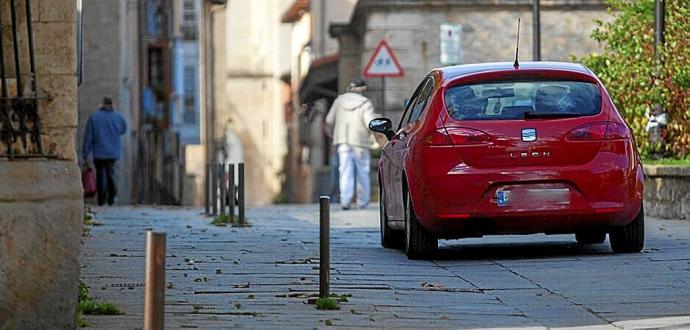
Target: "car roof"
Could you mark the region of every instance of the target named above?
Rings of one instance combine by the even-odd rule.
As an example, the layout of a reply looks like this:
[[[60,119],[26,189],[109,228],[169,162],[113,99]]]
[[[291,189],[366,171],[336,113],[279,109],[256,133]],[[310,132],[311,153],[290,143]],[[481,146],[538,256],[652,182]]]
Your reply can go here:
[[[463,76],[483,72],[498,72],[502,71],[511,72],[518,72],[522,70],[568,71],[581,73],[589,76],[593,76],[592,72],[582,64],[565,62],[553,62],[540,61],[536,62],[521,62],[516,69],[513,62],[501,62],[483,63],[460,65],[444,67],[439,68],[433,71],[439,71],[443,76],[445,81],[451,80]]]

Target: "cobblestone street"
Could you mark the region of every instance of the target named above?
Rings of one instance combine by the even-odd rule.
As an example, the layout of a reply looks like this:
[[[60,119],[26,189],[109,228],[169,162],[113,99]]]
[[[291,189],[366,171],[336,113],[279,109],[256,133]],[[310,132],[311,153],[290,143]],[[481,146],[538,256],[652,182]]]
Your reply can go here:
[[[167,232],[167,251],[166,328],[248,327],[253,328],[321,328],[329,325],[347,327],[442,328],[558,328],[565,327],[602,328],[690,328],[690,221],[647,219],[647,242],[642,254],[614,255],[607,244],[578,246],[572,235],[491,236],[479,239],[441,241],[441,249],[433,261],[411,261],[400,251],[380,248],[377,204],[365,210],[341,211],[335,206],[331,216],[332,293],[352,295],[339,311],[319,311],[304,302],[309,294],[318,293],[318,205],[298,206],[273,206],[248,210],[247,217],[252,224],[251,228],[216,227],[197,209],[118,207],[101,209],[97,215],[99,225],[93,226],[81,249],[81,275],[94,297],[118,304],[126,314],[119,316],[85,316],[94,328],[132,329],[143,328],[145,232],[150,229]]]

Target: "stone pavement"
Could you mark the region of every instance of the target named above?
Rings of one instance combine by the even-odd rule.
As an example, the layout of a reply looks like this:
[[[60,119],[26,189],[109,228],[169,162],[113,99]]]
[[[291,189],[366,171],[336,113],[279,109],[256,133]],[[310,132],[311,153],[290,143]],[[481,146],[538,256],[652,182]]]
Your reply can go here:
[[[134,329],[143,327],[145,232],[150,229],[167,232],[167,251],[166,328],[322,328],[331,325],[350,328],[368,327],[423,328],[602,328],[607,329],[690,328],[690,222],[647,219],[647,241],[645,250],[640,254],[615,255],[607,244],[583,246],[575,244],[573,235],[494,236],[441,242],[441,249],[434,261],[411,261],[400,251],[379,247],[377,206],[364,210],[342,211],[334,207],[332,214],[332,293],[352,295],[339,311],[319,311],[304,302],[306,296],[318,292],[318,205],[249,208],[247,215],[253,226],[249,228],[216,227],[196,209],[127,207],[104,208],[97,214],[100,225],[92,228],[81,251],[82,277],[95,297],[118,303],[127,314],[119,316],[85,316],[95,328]]]

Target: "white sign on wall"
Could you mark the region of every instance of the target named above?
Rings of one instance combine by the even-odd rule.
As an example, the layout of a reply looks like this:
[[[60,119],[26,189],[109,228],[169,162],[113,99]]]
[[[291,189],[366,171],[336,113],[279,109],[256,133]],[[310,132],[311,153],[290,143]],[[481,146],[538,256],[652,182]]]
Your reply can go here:
[[[440,60],[442,65],[452,65],[461,63],[462,41],[461,35],[462,31],[462,26],[459,24],[446,23],[440,25]]]

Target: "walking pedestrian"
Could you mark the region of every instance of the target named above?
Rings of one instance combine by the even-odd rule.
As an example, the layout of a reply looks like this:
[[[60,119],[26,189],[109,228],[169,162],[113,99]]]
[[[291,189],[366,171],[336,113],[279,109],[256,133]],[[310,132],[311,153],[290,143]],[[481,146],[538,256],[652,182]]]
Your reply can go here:
[[[122,116],[115,111],[111,97],[104,97],[102,107],[90,115],[86,125],[82,151],[82,156],[84,164],[88,164],[88,156],[93,153],[93,163],[96,169],[97,185],[97,198],[99,207],[107,202],[109,206],[114,204],[117,191],[116,183],[115,162],[120,158],[122,146],[120,136],[125,133],[127,128],[126,123]]]
[[[333,144],[336,148],[339,164],[339,175],[340,205],[346,210],[351,208],[355,190],[355,180],[357,188],[356,204],[358,208],[364,208],[370,203],[371,185],[369,176],[370,168],[370,151],[374,145],[372,141],[368,127],[369,122],[379,116],[375,113],[371,100],[361,94],[367,89],[365,80],[355,77],[348,86],[348,91],[336,98],[326,118],[327,127],[333,127]]]

